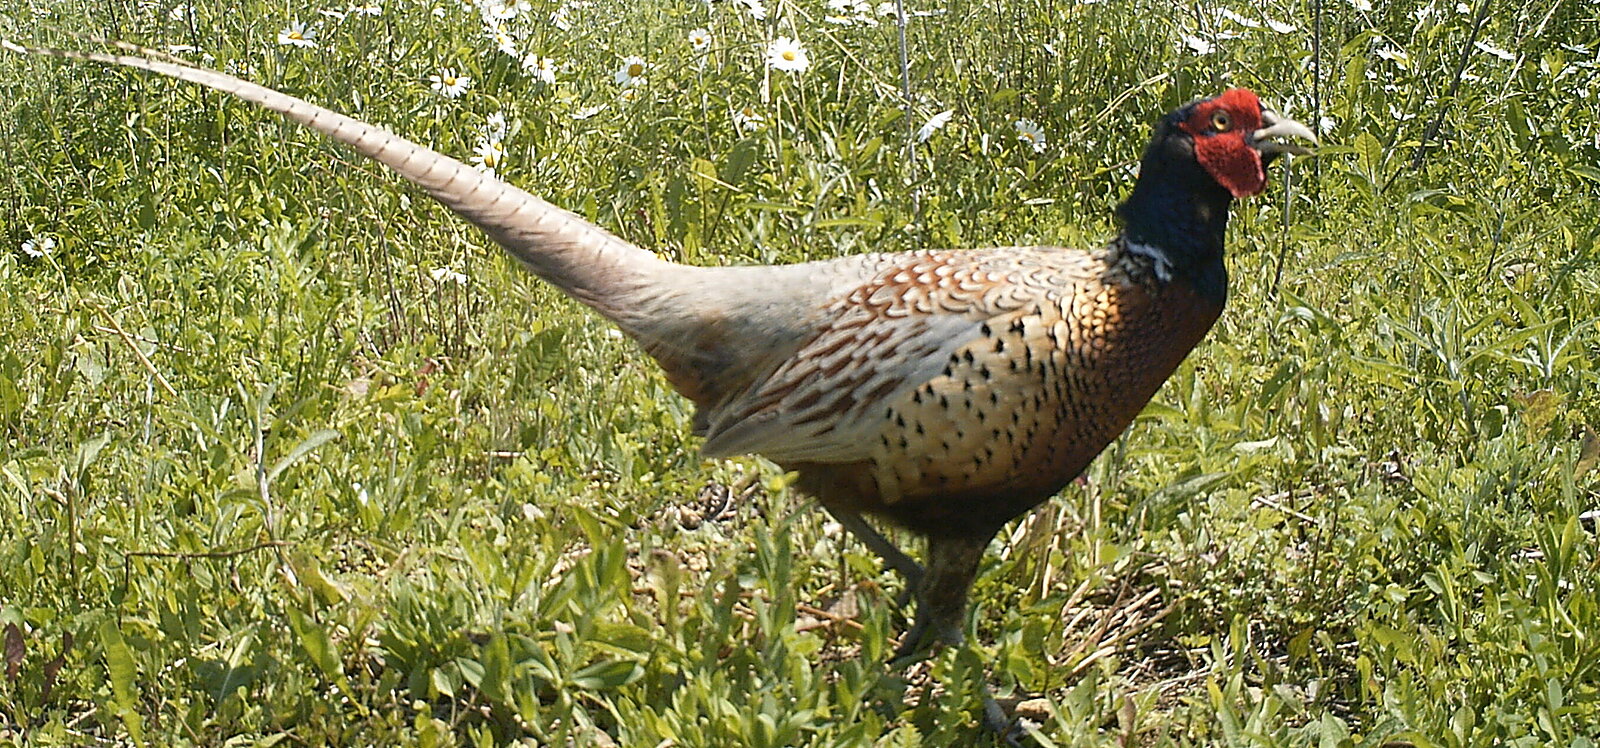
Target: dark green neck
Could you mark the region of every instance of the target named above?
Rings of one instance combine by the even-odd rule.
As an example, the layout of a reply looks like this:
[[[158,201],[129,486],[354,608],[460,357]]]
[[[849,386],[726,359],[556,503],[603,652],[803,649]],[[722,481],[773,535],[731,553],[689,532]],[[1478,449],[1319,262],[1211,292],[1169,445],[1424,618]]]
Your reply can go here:
[[[1144,155],[1140,176],[1131,195],[1118,209],[1125,241],[1142,245],[1165,259],[1173,278],[1188,281],[1204,296],[1221,304],[1226,297],[1227,275],[1223,261],[1225,236],[1232,196],[1196,163],[1192,150],[1175,138],[1158,138]]]

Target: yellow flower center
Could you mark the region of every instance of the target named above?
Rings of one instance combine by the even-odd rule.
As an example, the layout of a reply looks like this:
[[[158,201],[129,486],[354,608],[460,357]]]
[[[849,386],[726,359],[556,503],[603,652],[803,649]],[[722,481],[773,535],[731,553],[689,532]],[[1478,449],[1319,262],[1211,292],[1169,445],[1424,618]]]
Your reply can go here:
[[[292,31],[288,33],[288,38],[292,40],[302,40],[303,36],[301,32],[297,31]]]
[[[631,63],[627,68],[627,74],[631,77],[638,77],[644,72],[644,66],[640,63]]]
[[[781,57],[786,61],[792,62],[796,60],[796,53],[792,50],[785,50],[781,53]]]

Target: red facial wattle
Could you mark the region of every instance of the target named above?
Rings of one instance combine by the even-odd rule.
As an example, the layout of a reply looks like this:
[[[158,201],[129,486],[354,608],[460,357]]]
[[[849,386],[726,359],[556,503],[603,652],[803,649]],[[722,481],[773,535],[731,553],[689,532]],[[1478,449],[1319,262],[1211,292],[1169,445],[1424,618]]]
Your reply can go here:
[[[1197,160],[1215,180],[1237,198],[1258,194],[1265,189],[1266,179],[1260,152],[1247,141],[1250,135],[1262,126],[1262,108],[1258,97],[1248,89],[1235,88],[1209,100],[1197,104],[1189,117],[1180,124],[1181,128],[1192,136]],[[1226,118],[1226,127],[1218,129],[1219,118]]]

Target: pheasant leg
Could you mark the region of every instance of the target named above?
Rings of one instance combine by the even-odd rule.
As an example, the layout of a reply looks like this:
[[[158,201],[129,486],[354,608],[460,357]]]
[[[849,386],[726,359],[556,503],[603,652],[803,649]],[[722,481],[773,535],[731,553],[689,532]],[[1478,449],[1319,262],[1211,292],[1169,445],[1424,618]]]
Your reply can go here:
[[[988,542],[987,537],[944,537],[930,536],[928,542],[927,571],[917,589],[918,605],[915,621],[896,650],[895,662],[906,663],[940,646],[960,646],[964,640],[962,625],[968,593]],[[996,700],[987,684],[982,684],[983,724],[1009,745],[1018,745],[1015,725]]]
[[[885,567],[897,571],[907,580],[907,590],[917,590],[924,576],[924,568],[902,551],[870,525],[860,514],[843,510],[838,510],[824,506],[825,511],[864,545],[880,557]],[[905,601],[901,601],[902,608]]]
[[[963,641],[962,622],[967,596],[988,541],[987,537],[946,537],[930,536],[928,540],[927,568],[917,588],[917,611],[912,627],[907,631],[895,655],[896,660],[912,657],[940,645],[959,646]]]

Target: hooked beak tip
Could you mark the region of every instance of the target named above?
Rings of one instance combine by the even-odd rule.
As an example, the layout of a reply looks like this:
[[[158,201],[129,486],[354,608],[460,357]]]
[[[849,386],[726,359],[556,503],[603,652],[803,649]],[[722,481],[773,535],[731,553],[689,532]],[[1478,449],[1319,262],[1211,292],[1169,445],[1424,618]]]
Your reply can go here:
[[[1313,149],[1294,143],[1278,140],[1282,138],[1295,138],[1308,141],[1314,146],[1319,144],[1315,133],[1305,125],[1294,120],[1281,116],[1270,110],[1263,110],[1262,117],[1263,127],[1251,134],[1251,144],[1264,154],[1273,155],[1281,154],[1314,155]]]

